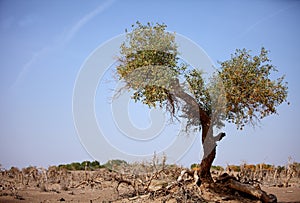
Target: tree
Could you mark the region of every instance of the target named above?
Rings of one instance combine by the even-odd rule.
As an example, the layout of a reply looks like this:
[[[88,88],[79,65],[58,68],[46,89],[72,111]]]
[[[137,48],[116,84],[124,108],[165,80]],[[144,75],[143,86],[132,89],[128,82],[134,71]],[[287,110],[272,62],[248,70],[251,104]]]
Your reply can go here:
[[[93,170],[100,168],[101,168],[100,162],[96,160],[95,160],[91,162],[90,166],[91,166]]]
[[[286,101],[287,95],[287,83],[284,82],[284,76],[272,80],[271,73],[277,71],[268,57],[268,51],[263,47],[257,56],[251,56],[249,51],[245,49],[237,49],[230,59],[220,63],[220,67],[214,73],[209,80],[205,80],[201,71],[197,69],[194,69],[187,64],[180,62],[177,46],[174,33],[166,32],[166,24],[150,24],[144,25],[138,22],[132,26],[132,32],[126,32],[127,37],[121,47],[119,63],[116,69],[119,79],[124,81],[124,88],[133,91],[132,100],[139,101],[147,105],[151,108],[159,107],[170,113],[171,121],[179,115],[187,120],[187,133],[190,130],[199,130],[201,133],[201,138],[204,154],[201,162],[199,165],[199,176],[201,181],[211,183],[213,180],[210,173],[210,169],[216,154],[216,142],[221,140],[225,135],[225,133],[213,134],[214,127],[222,128],[227,121],[236,124],[237,128],[242,130],[246,124],[256,125],[258,121],[269,115],[277,113],[276,108],[281,104]]]

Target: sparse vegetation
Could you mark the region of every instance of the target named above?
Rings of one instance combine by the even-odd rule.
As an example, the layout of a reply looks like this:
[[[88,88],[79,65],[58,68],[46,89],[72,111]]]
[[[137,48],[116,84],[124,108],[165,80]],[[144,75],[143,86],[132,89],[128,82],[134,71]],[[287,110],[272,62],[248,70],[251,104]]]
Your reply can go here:
[[[300,164],[296,162],[289,163],[285,166],[276,166],[264,163],[258,164],[253,164],[229,165],[226,170],[221,166],[212,166],[210,171],[217,171],[217,173],[213,173],[213,177],[216,182],[215,188],[207,190],[203,187],[198,187],[195,183],[193,175],[193,171],[197,169],[198,164],[192,164],[191,170],[173,165],[166,165],[162,163],[163,159],[156,158],[155,165],[151,162],[147,163],[128,163],[122,160],[111,160],[102,165],[97,161],[90,161],[76,162],[68,164],[62,164],[58,166],[51,166],[47,169],[39,168],[32,166],[20,170],[16,167],[12,167],[8,170],[3,169],[1,172],[0,183],[0,198],[10,196],[16,199],[26,199],[25,193],[19,193],[29,188],[38,192],[56,194],[71,194],[75,199],[80,191],[97,191],[94,196],[88,196],[90,201],[95,201],[100,199],[99,194],[102,190],[111,191],[111,196],[101,200],[110,201],[120,201],[129,200],[133,202],[137,201],[162,201],[175,200],[181,202],[196,202],[219,201],[226,197],[230,199],[235,199],[242,202],[257,202],[257,200],[245,196],[241,193],[237,193],[228,188],[223,188],[222,181],[228,177],[236,179],[241,183],[246,183],[252,185],[268,187],[294,187],[300,184]],[[121,171],[111,170],[111,167],[130,168],[136,170],[141,169],[140,173],[121,173]],[[230,176],[224,176],[230,167]],[[82,166],[86,166],[86,170],[82,170]],[[67,166],[72,166],[69,171]]]

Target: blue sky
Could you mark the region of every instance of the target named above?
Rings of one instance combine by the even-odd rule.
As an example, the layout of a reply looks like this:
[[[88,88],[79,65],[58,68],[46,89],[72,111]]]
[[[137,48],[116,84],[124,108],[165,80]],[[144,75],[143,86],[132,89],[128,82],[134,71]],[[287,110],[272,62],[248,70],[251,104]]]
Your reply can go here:
[[[30,165],[45,166],[93,159],[82,145],[74,126],[72,110],[72,98],[75,81],[82,65],[91,53],[101,44],[120,34],[138,20],[142,22],[163,22],[168,25],[168,30],[181,34],[191,39],[204,49],[214,63],[228,59],[236,48],[247,48],[256,53],[263,46],[270,50],[270,58],[281,74],[285,74],[289,85],[289,100],[292,105],[283,104],[278,110],[279,114],[265,119],[255,129],[248,127],[242,131],[237,131],[234,126],[228,125],[223,129],[228,135],[218,146],[215,164],[238,164],[244,161],[250,163],[265,162],[273,164],[285,164],[289,156],[300,163],[299,136],[300,129],[299,122],[300,104],[299,75],[300,41],[299,37],[300,1],[294,1],[184,1],[122,1],[118,0],[92,1],[77,0],[73,1],[39,1],[1,0],[0,5],[0,96],[0,163],[5,167],[15,166],[22,167]],[[198,138],[180,163],[187,165],[200,161],[199,151],[200,145]],[[137,109],[131,104],[131,115],[139,115],[146,110],[137,104]]]

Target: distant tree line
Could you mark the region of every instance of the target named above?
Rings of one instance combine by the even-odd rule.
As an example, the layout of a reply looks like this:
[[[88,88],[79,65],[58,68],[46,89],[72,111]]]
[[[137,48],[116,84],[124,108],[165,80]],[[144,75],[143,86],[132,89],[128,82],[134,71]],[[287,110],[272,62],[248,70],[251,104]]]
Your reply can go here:
[[[73,162],[69,164],[62,164],[58,165],[59,170],[60,169],[75,170],[89,170],[91,171],[96,170],[102,168],[108,168],[110,169],[114,167],[114,166],[118,166],[122,164],[127,164],[127,162],[123,160],[118,160],[119,159],[115,160],[110,160],[105,163],[106,164],[101,165],[99,161],[95,160],[96,161],[84,161],[80,163],[81,162]]]
[[[75,170],[95,170],[100,168],[104,168],[103,167],[100,163],[100,162],[96,160],[94,161],[84,161],[80,163],[81,162],[74,162],[67,164],[62,164],[58,165],[59,170],[60,169]]]

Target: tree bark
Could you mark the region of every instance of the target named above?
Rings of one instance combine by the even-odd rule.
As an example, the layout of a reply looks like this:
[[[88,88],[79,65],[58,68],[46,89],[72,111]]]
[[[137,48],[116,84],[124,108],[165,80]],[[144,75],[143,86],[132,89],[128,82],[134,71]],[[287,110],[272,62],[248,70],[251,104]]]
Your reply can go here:
[[[202,160],[199,166],[200,170],[199,171],[200,181],[203,182],[208,183],[212,183],[213,181],[210,171],[210,169],[215,158],[216,154],[216,146],[217,146],[216,142],[221,140],[224,136],[225,138],[225,133],[220,133],[216,136],[213,136],[213,132],[212,127],[210,127],[209,123],[205,125],[202,125],[202,144],[204,152]]]
[[[217,145],[216,142],[221,140],[225,135],[225,133],[221,133],[214,137],[213,134],[213,130],[209,123],[205,124],[202,124],[202,138],[203,156],[200,164],[199,165],[199,172],[200,184],[203,183],[209,183],[209,184],[214,182],[212,178],[210,170],[213,162],[216,156],[216,149]]]
[[[199,173],[199,178],[200,184],[203,182],[212,183],[213,181],[210,171],[211,167],[216,155],[216,142],[221,140],[225,135],[225,133],[221,133],[215,137],[213,135],[213,126],[211,126],[211,119],[208,113],[203,109],[201,107],[194,98],[183,90],[180,85],[178,80],[173,83],[174,90],[173,94],[177,97],[184,101],[190,108],[192,113],[195,118],[199,118],[202,132],[201,135],[202,145],[204,153],[201,163],[199,164],[200,168]]]
[[[216,148],[214,148],[210,154],[206,157],[203,157],[201,162],[199,166],[200,170],[199,171],[199,175],[201,183],[213,183],[213,180],[210,171],[210,169],[212,165],[213,161],[215,158],[216,152]]]
[[[229,179],[228,182],[228,187],[233,189],[250,195],[257,198],[258,199],[265,203],[268,203],[277,202],[277,200],[276,196],[272,195],[269,195],[265,192],[260,189],[258,189],[253,186],[248,184],[244,184],[239,182],[232,179]]]
[[[216,136],[213,136],[213,129],[210,125],[210,121],[206,123],[202,124],[202,144],[204,153],[203,156],[202,160],[199,166],[200,169],[199,172],[200,181],[203,182],[208,183],[212,183],[213,181],[210,171],[210,169],[215,158],[216,154],[216,146],[217,146],[216,142],[221,140],[225,135],[225,133],[220,133]]]

